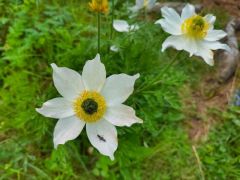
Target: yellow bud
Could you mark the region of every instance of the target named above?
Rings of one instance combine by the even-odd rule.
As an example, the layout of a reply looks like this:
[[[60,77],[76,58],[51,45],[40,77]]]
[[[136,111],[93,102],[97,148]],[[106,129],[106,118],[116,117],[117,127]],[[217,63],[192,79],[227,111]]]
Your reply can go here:
[[[108,12],[109,7],[108,2],[108,0],[92,0],[89,4],[91,10],[93,11],[107,14]]]

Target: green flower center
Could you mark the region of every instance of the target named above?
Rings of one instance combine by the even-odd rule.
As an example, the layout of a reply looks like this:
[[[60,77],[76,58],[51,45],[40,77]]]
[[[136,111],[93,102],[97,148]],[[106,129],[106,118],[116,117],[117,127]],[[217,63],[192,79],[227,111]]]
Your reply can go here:
[[[81,106],[86,113],[92,115],[92,114],[97,112],[98,108],[98,105],[96,101],[94,101],[94,99],[89,98],[85,100],[84,100]]]

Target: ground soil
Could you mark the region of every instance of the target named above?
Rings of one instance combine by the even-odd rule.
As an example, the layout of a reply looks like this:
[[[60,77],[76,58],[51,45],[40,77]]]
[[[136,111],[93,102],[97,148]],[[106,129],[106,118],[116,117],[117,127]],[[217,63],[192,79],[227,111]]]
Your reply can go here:
[[[232,99],[236,88],[239,87],[240,80],[238,71],[230,80],[224,83],[218,83],[216,75],[212,74],[207,74],[202,80],[197,87],[194,87],[194,89],[190,89],[185,96],[188,96],[188,98],[184,97],[185,101],[185,113],[187,118],[185,122],[190,139],[195,143],[201,142],[207,140],[207,137],[210,130],[216,123],[221,123],[223,119],[220,115],[223,111],[227,110],[228,106],[232,103]]]
[[[231,15],[236,17],[240,17],[240,0],[202,0],[203,6],[206,7],[220,7],[225,10],[229,12],[230,15],[231,13]]]

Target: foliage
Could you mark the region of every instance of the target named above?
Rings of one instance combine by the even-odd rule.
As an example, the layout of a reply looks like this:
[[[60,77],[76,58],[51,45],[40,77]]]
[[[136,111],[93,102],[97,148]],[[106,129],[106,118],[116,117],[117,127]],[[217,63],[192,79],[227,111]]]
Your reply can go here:
[[[240,142],[239,134],[240,126],[240,112],[239,107],[231,106],[228,111],[223,114],[224,122],[216,127],[211,133],[208,141],[201,148],[200,146],[200,151],[202,155],[202,161],[204,165],[204,169],[206,174],[206,177],[210,179],[238,179],[240,176],[240,163],[239,158],[240,150],[239,146]]]
[[[0,26],[2,30],[1,36],[0,87],[0,179],[80,179],[96,179],[100,178],[111,179],[194,179],[199,177],[198,167],[191,149],[191,144],[182,123],[185,117],[182,111],[182,102],[180,94],[186,83],[196,83],[206,66],[199,61],[189,62],[187,53],[182,53],[179,57],[179,62],[170,69],[167,73],[162,76],[160,85],[152,86],[151,82],[155,76],[162,72],[164,68],[174,56],[175,51],[169,50],[164,54],[160,52],[161,44],[166,37],[165,33],[151,21],[145,22],[140,19],[133,19],[129,21],[138,22],[141,29],[133,33],[122,34],[114,32],[113,39],[109,39],[111,16],[102,16],[101,58],[106,67],[108,75],[119,73],[135,74],[140,72],[141,76],[135,87],[135,92],[126,103],[136,109],[137,115],[144,120],[143,125],[135,125],[130,128],[118,128],[119,146],[115,156],[116,160],[112,161],[92,148],[84,132],[75,140],[59,146],[57,150],[53,149],[52,135],[56,120],[45,118],[36,113],[35,109],[48,99],[59,96],[52,82],[52,71],[49,65],[53,62],[60,66],[65,66],[76,70],[80,72],[86,60],[95,57],[97,44],[96,36],[97,32],[95,14],[88,11],[87,2],[80,2],[76,0],[66,1],[53,1],[46,2],[31,0],[14,0],[10,1],[0,0],[1,11]],[[204,172],[209,179],[234,178],[240,177],[239,170],[239,124],[239,116],[235,114],[240,110],[226,112],[227,121],[213,132],[208,143],[199,147],[204,167]],[[117,1],[116,18],[128,18],[127,14],[122,11],[127,5]],[[108,49],[113,44],[121,48],[118,53],[113,52]],[[143,90],[142,85],[152,87]]]

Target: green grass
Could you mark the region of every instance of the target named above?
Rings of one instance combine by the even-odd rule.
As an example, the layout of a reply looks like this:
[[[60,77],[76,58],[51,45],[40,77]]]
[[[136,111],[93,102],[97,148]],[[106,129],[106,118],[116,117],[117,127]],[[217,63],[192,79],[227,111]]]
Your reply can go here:
[[[142,74],[135,87],[135,92],[126,103],[134,108],[138,116],[145,121],[142,125],[135,125],[129,128],[118,128],[119,146],[115,154],[115,162],[92,149],[84,130],[76,140],[70,141],[54,150],[53,145],[53,130],[56,120],[43,117],[36,112],[35,108],[41,106],[43,102],[59,95],[53,85],[50,64],[53,62],[60,66],[65,66],[73,69],[81,73],[84,64],[87,60],[95,57],[97,48],[97,39],[96,16],[87,9],[87,1],[81,2],[76,0],[43,2],[34,0],[20,1],[8,1],[0,0],[1,49],[0,70],[0,179],[201,179],[197,162],[184,126],[183,100],[181,94],[185,86],[196,87],[203,74],[215,70],[197,58],[189,58],[187,53],[181,53],[176,64],[161,78],[161,83],[157,86],[151,86],[150,81],[164,69],[169,62],[176,54],[175,50],[169,49],[164,54],[160,52],[161,44],[167,36],[159,27],[150,22],[145,22],[140,19],[133,19],[129,21],[140,23],[140,30],[133,33],[127,34],[114,32],[113,40],[109,39],[110,26],[109,28],[110,16],[103,16],[102,33],[101,58],[106,67],[108,76],[112,74],[125,73],[132,75],[138,73]],[[197,146],[206,179],[240,179],[239,108],[230,108],[227,112],[218,115],[222,122],[211,130],[208,141]],[[126,6],[118,2],[116,13],[118,18],[128,18],[124,10]],[[109,52],[109,46],[116,43],[120,48],[120,53]],[[152,88],[141,90],[142,83]]]

